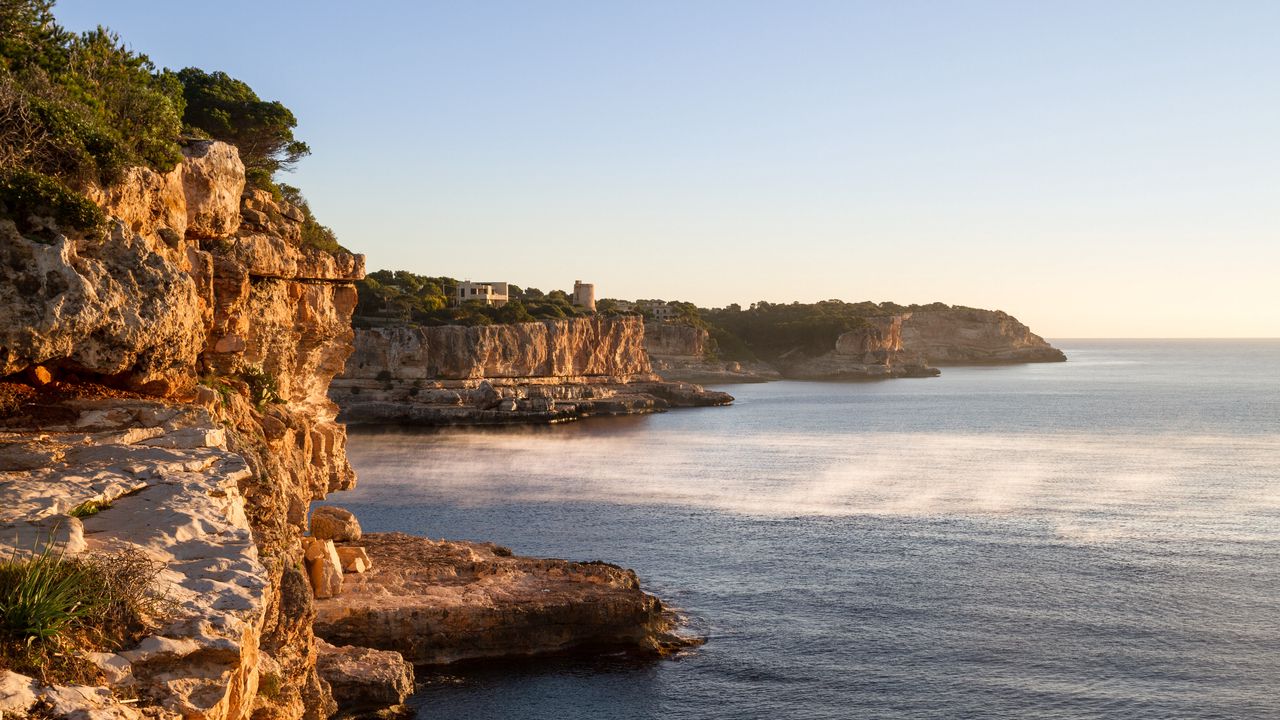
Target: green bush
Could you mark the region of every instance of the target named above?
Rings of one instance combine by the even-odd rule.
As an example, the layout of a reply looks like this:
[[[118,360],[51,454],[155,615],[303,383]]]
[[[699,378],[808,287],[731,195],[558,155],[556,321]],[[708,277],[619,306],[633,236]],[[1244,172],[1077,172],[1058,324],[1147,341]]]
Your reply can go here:
[[[171,72],[157,71],[147,56],[129,50],[118,36],[101,27],[78,35],[63,30],[53,20],[48,0],[0,0],[0,129],[0,167],[21,166],[56,177],[70,185],[112,181],[128,165],[146,165],[159,170],[170,170],[181,158],[178,142],[184,103],[179,82]]]
[[[83,503],[72,509],[67,515],[78,518],[89,517],[112,507],[111,503],[95,500],[91,500]]]
[[[297,187],[281,183],[273,187],[279,195],[278,199],[288,202],[298,207],[304,215],[301,231],[301,241],[303,245],[313,247],[331,253],[350,252],[338,243],[336,235],[330,228],[319,223],[314,216],[308,202]]]
[[[106,219],[101,209],[82,194],[75,192],[54,178],[27,169],[18,168],[0,172],[0,212],[14,219],[22,230],[30,216],[51,216],[60,227],[99,232],[105,228]]]
[[[242,369],[239,374],[241,379],[249,386],[251,402],[260,410],[269,404],[276,404],[285,402],[279,393],[277,379],[261,366],[251,365]]]

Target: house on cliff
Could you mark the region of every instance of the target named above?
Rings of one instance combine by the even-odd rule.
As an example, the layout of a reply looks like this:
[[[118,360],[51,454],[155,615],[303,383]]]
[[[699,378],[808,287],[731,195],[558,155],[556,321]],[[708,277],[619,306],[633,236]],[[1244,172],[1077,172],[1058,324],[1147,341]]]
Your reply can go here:
[[[498,307],[506,305],[509,300],[508,282],[477,282],[465,281],[458,283],[455,299],[456,304],[460,305],[468,301],[476,300],[488,305]]]

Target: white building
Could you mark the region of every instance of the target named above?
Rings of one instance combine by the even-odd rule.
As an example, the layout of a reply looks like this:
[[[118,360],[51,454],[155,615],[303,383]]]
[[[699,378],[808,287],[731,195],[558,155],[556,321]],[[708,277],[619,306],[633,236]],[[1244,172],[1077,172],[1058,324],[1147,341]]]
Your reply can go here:
[[[501,307],[509,301],[508,282],[477,282],[465,281],[459,283],[455,300],[460,305],[468,301],[476,300],[492,306]]]

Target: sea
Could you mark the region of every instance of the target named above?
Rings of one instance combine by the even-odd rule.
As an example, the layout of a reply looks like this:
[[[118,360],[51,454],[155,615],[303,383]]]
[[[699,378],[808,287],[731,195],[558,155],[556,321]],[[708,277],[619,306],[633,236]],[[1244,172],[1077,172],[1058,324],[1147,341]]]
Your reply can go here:
[[[781,382],[723,387],[738,398],[734,405],[543,427],[352,432],[349,457],[359,474],[359,488],[330,498],[357,513],[365,529],[498,542],[526,555],[608,560],[637,570],[645,588],[676,608],[705,645],[669,660],[550,658],[424,671],[412,703],[420,718],[692,719],[767,718],[1280,718],[1280,341],[1058,340],[1067,363],[944,368],[941,377],[860,383]]]

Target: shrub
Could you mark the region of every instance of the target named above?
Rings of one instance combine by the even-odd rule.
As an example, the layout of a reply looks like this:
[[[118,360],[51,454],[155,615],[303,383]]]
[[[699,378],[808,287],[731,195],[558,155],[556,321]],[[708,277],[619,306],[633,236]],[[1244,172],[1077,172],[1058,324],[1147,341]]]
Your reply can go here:
[[[51,216],[60,227],[99,232],[104,231],[106,220],[102,210],[84,196],[73,191],[54,178],[34,171],[19,168],[0,173],[0,212],[12,217],[22,229],[30,216]]]
[[[110,503],[96,500],[91,500],[83,503],[72,509],[68,514],[70,516],[80,518],[92,516],[112,507]]]
[[[349,252],[338,243],[336,235],[330,228],[319,223],[314,216],[308,203],[298,188],[282,183],[275,186],[281,200],[288,202],[298,207],[304,215],[301,231],[301,241],[303,245],[313,247],[331,253]]]
[[[275,404],[285,402],[279,393],[277,381],[275,377],[259,365],[250,365],[241,370],[240,378],[245,381],[249,388],[251,401],[260,410],[269,404]]]
[[[0,7],[0,134],[6,148],[0,154],[0,165],[21,165],[59,178],[73,186],[92,181],[111,182],[125,166],[137,164],[168,171],[181,159],[178,143],[184,102],[176,75],[156,69],[147,56],[128,49],[118,36],[101,27],[78,35],[64,31],[54,21],[49,0],[1,0]]]
[[[16,549],[0,569],[0,634],[6,641],[23,643],[52,640],[66,633],[73,624],[93,614],[102,600],[86,591],[94,585],[90,566],[67,559],[60,553],[55,553],[51,542],[37,555],[29,559],[19,559]]]

